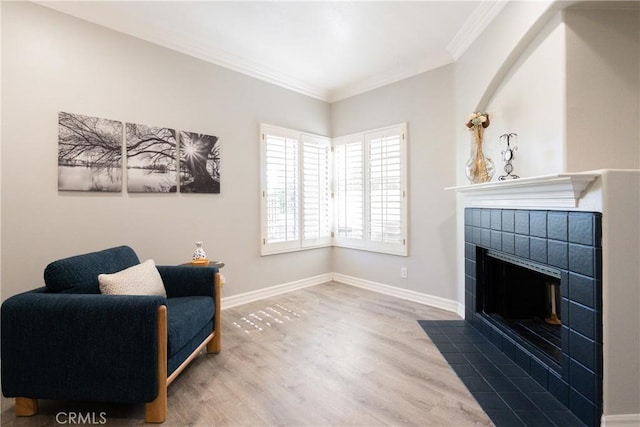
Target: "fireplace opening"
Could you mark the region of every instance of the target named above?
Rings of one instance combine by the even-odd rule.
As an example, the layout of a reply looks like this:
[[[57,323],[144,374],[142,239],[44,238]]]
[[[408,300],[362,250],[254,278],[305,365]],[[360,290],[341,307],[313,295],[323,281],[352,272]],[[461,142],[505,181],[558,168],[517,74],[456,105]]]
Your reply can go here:
[[[559,365],[561,361],[561,331],[562,317],[560,288],[561,282],[560,271],[547,266],[499,252],[478,248],[479,252],[477,260],[481,260],[478,273],[478,294],[476,311],[485,315],[490,321],[508,332],[522,338],[537,350]]]

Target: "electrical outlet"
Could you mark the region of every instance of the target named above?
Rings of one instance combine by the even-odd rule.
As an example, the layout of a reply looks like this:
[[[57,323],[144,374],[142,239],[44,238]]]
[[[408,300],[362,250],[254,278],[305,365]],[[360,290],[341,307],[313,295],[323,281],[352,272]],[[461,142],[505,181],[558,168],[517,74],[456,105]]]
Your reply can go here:
[[[401,278],[406,279],[408,278],[408,269],[406,268],[401,268]]]

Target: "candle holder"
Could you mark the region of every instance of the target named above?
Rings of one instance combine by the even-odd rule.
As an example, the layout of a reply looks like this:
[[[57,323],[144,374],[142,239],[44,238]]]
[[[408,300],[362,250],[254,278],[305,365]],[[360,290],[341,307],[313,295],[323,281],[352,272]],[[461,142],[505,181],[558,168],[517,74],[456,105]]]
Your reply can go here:
[[[514,152],[517,151],[517,147],[514,142],[514,146],[511,146],[511,139],[517,141],[517,133],[510,133],[508,134],[504,134],[500,136],[500,140],[506,142],[507,148],[501,152],[503,159],[505,162],[504,170],[506,173],[506,175],[502,175],[497,178],[501,181],[511,179],[518,179],[520,176],[512,174],[513,168],[512,161],[514,157]]]

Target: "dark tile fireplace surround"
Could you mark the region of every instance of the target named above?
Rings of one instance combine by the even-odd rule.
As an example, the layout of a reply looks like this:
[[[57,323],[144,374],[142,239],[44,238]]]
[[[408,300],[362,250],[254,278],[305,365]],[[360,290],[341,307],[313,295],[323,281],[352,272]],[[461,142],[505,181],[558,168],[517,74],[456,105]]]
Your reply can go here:
[[[599,426],[602,411],[602,221],[600,213],[585,212],[479,208],[466,208],[465,213],[465,319],[497,346],[507,356],[521,367],[587,425]],[[481,292],[486,280],[484,255],[488,250],[500,257],[518,262],[546,267],[559,278],[561,324],[559,338],[560,348],[554,358],[503,323],[483,311],[483,298]]]

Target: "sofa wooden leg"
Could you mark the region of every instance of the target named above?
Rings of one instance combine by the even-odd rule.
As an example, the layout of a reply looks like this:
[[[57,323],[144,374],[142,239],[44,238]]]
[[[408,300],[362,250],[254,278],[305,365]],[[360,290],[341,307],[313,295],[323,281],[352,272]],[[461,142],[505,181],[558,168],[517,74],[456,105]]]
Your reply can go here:
[[[206,350],[207,353],[213,353],[218,354],[221,350],[221,341],[219,331],[215,331],[214,333],[214,337],[207,343]]]
[[[159,390],[157,398],[153,401],[145,404],[145,422],[150,423],[161,423],[165,422],[167,413],[167,398],[166,385],[163,392]]]
[[[166,420],[167,410],[167,348],[167,310],[166,306],[159,306],[157,315],[158,351],[158,396],[151,402],[145,404],[145,421],[149,423],[162,423]]]
[[[38,410],[38,403],[37,399],[28,398],[20,397],[15,397],[15,410],[16,416],[32,416],[37,414]]]

